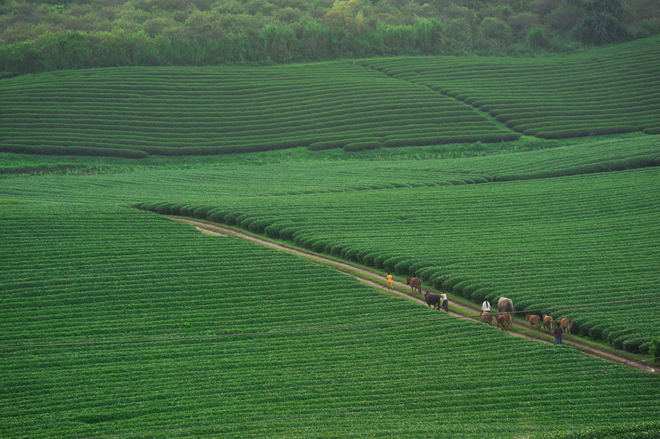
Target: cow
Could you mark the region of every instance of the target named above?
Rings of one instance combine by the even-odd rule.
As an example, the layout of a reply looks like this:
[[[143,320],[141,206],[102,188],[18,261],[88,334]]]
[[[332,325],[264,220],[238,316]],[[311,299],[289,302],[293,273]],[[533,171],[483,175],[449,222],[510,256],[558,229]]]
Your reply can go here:
[[[440,309],[440,297],[436,294],[432,293],[428,291],[425,291],[424,294],[426,301],[427,305],[431,308],[432,304],[434,309]]]
[[[406,280],[407,285],[411,285],[411,293],[417,290],[421,293],[422,293],[421,284],[421,279],[419,278],[407,277]]]
[[[508,313],[503,313],[496,316],[497,323],[499,327],[503,330],[505,330],[507,326],[511,325],[511,315]]]
[[[505,312],[512,313],[514,309],[512,300],[504,297],[500,297],[498,301],[498,312],[502,313]]]
[[[482,323],[487,323],[492,326],[493,316],[493,314],[489,312],[482,312],[480,315],[480,319]]]
[[[572,326],[572,320],[568,318],[563,318],[559,320],[556,323],[562,327],[565,333],[570,335],[570,333]]]
[[[543,322],[544,326],[548,331],[552,332],[553,320],[552,316],[546,315],[544,313],[543,318]]]
[[[526,316],[526,322],[527,320],[530,324],[530,327],[538,326],[539,331],[541,326],[540,323],[540,319],[538,315],[531,314]]]

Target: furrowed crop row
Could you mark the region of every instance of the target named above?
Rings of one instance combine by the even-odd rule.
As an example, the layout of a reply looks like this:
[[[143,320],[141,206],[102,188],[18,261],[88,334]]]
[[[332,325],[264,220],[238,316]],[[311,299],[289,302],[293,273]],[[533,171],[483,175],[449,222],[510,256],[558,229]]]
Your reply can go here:
[[[119,72],[116,80],[104,72],[91,82],[78,75],[44,75],[54,79],[42,87],[35,83],[20,87],[29,78],[18,78],[7,86],[6,102],[13,113],[3,113],[2,150],[16,152],[37,152],[39,148],[50,153],[127,154],[159,153],[163,154],[222,153],[288,148],[326,141],[337,141],[356,149],[379,146],[382,137],[397,134],[397,126],[412,131],[429,123],[451,125],[465,120],[478,123],[460,128],[480,133],[496,127],[468,106],[463,106],[429,91],[424,87],[393,81],[376,72],[359,67],[335,64],[312,69],[315,73],[304,73],[295,69],[267,69],[269,80],[244,80],[245,71],[226,69],[234,78],[224,78],[220,84],[208,83],[208,87],[193,81],[190,86],[168,81],[163,77],[156,83],[149,83],[149,75],[136,75],[129,79]],[[468,137],[439,132],[446,142],[490,141],[489,134],[478,134]],[[170,115],[179,110],[186,118],[174,121],[171,116],[157,121],[150,111],[163,115],[166,107]],[[124,116],[99,118],[101,104],[104,110],[115,114],[126,109],[129,113]],[[61,103],[80,105],[80,113],[70,108],[59,113]],[[130,114],[137,115],[136,105],[140,105],[140,119],[131,118]],[[182,143],[173,139],[177,134],[186,137]],[[113,131],[114,135],[103,137],[102,130]],[[149,137],[136,137],[137,133],[154,133]],[[338,72],[352,72],[338,80]],[[85,110],[92,110],[95,117],[86,116]],[[220,139],[210,142],[204,141],[204,137]],[[60,103],[56,112],[51,105],[56,102]],[[39,106],[29,104],[38,98]],[[396,136],[404,142],[405,133]],[[232,91],[222,91],[229,84]],[[125,97],[116,98],[121,90]],[[44,108],[44,114],[34,108]],[[498,134],[498,140],[508,139]],[[479,124],[485,124],[486,128],[479,129]]]
[[[503,67],[499,60],[489,60],[487,65],[476,66],[465,60],[449,62],[439,58],[421,58],[408,60],[404,63],[397,61],[365,61],[366,65],[407,81],[427,86],[486,111],[508,126],[526,134],[542,137],[576,137],[596,133],[605,134],[650,128],[656,126],[651,120],[660,104],[660,81],[656,74],[659,67],[657,39],[655,45],[639,45],[640,52],[620,52],[615,59],[608,57],[591,60],[576,56],[558,63],[547,60],[520,60],[513,66]],[[571,128],[548,130],[548,116],[586,115],[582,120]],[[547,128],[536,132],[519,126],[522,114],[503,110],[509,108],[518,110],[524,108],[537,110],[524,114],[532,121]],[[624,121],[613,122],[620,126],[608,127],[608,121],[601,114],[603,109],[594,107],[594,102],[606,103],[618,111],[611,111],[609,117],[621,117]],[[511,96],[520,96],[513,101]],[[612,51],[603,49],[604,54]]]
[[[606,290],[594,292],[570,284],[580,279],[592,279],[593,285],[606,285],[614,281],[611,273],[616,273],[618,283],[643,295],[649,293],[654,265],[652,254],[660,248],[652,234],[643,236],[631,235],[635,230],[652,228],[658,207],[654,194],[652,171],[630,175],[625,178],[647,177],[651,179],[642,184],[621,182],[618,189],[609,176],[602,188],[597,177],[589,179],[591,189],[569,184],[555,191],[562,196],[548,200],[546,190],[542,197],[530,193],[516,196],[518,201],[513,204],[505,198],[497,205],[492,195],[486,195],[489,207],[503,210],[489,212],[489,218],[501,218],[508,233],[496,232],[490,227],[479,227],[479,216],[473,213],[476,200],[465,192],[447,199],[448,193],[436,199],[431,189],[406,189],[392,193],[379,204],[369,193],[341,194],[341,203],[331,194],[316,194],[302,204],[318,206],[304,211],[296,207],[301,199],[289,209],[283,201],[269,209],[260,206],[261,217],[272,218],[260,226],[258,233],[274,233],[314,251],[327,252],[370,265],[404,274],[415,273],[431,284],[473,298],[499,294],[498,285],[507,285],[506,290],[523,309],[537,302],[532,293],[519,291],[521,279],[536,283],[525,288],[534,292],[555,288],[564,290],[565,301],[571,303],[570,292],[592,293],[581,303],[593,303],[595,297],[607,298]],[[405,206],[422,196],[425,204],[433,206],[452,205],[452,213],[439,213],[423,216],[408,216],[403,210],[394,215],[393,206]],[[407,250],[407,255],[397,256],[413,236],[423,236],[430,228],[436,231],[428,239],[441,233],[446,256],[437,256],[437,243]],[[637,338],[647,340],[653,329],[653,319],[640,318],[657,305],[635,311]],[[580,327],[589,328],[596,321],[589,309],[571,314],[586,318]],[[468,245],[457,224],[469,224],[470,234],[479,245]],[[529,232],[541,229],[547,232],[542,246]],[[374,246],[374,235],[388,238],[391,244]],[[347,224],[359,224],[358,232],[346,233]],[[644,341],[627,347],[632,350],[643,349]],[[595,233],[605,245],[594,248]],[[603,198],[593,199],[592,195],[597,186]],[[608,268],[592,272],[592,263]],[[251,229],[252,223],[245,219],[239,225]],[[438,231],[452,224],[451,234]],[[277,217],[288,220],[276,228]],[[608,317],[608,323],[617,328],[620,324]],[[514,204],[517,210],[514,215],[507,209]],[[396,221],[397,215],[408,218],[400,223]],[[635,197],[630,195],[630,188],[637,188]],[[557,222],[558,226],[549,226],[548,221]],[[227,216],[213,217],[222,222]],[[400,236],[403,225],[406,231],[405,236]],[[410,269],[417,263],[425,265]],[[532,265],[536,274],[529,272]]]

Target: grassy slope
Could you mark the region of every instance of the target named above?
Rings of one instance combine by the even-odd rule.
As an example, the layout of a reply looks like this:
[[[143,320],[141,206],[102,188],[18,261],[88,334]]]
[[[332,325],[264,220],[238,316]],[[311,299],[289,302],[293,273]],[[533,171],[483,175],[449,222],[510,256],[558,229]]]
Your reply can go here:
[[[586,54],[538,59],[498,59],[434,57],[364,60],[364,66],[341,62],[266,67],[148,68],[121,68],[62,71],[0,80],[0,151],[6,152],[141,157],[148,155],[201,155],[286,149],[302,146],[342,148],[392,147],[511,141],[522,135],[557,138],[633,132],[656,133],[660,95],[657,77],[658,37],[597,49]],[[440,147],[449,153],[456,148]]]
[[[611,302],[617,297],[643,298],[653,294],[655,271],[647,266],[653,265],[657,247],[652,231],[656,214],[654,170],[512,183],[486,183],[462,186],[464,182],[522,179],[568,175],[656,163],[660,147],[654,137],[642,137],[516,154],[455,160],[281,163],[269,165],[180,170],[142,170],[131,173],[101,175],[93,177],[51,176],[40,178],[5,178],[2,198],[36,202],[46,201],[101,204],[169,201],[182,204],[215,206],[254,218],[293,220],[299,235],[296,241],[311,248],[319,242],[338,249],[370,250],[376,255],[387,255],[434,268],[424,274],[427,285],[432,276],[442,275],[440,282],[462,280],[466,282],[455,291],[470,295],[482,287],[480,294],[511,294],[522,307],[557,306],[595,301]],[[654,305],[570,312],[570,317],[583,317],[582,327],[586,334],[597,322],[610,332],[632,326],[635,337],[647,342],[656,325]],[[599,260],[598,269],[590,267],[590,260]],[[408,245],[419,240],[424,235],[424,245]],[[346,224],[357,224],[349,232]],[[537,266],[545,267],[541,276]]]
[[[568,347],[560,348],[510,337],[496,329],[471,322],[450,319],[394,325],[370,326],[375,323],[444,318],[443,314],[379,293],[349,278],[297,258],[231,238],[210,237],[152,214],[110,204],[105,206],[32,200],[28,205],[3,205],[0,229],[4,241],[0,329],[3,346],[194,337],[264,331],[308,329],[351,325],[356,327],[331,330],[162,341],[153,343],[4,348],[0,361],[3,383],[0,401],[4,437],[102,436],[235,437],[370,437],[375,436],[532,437],[542,432],[565,433],[580,427],[586,429],[630,426],[654,420],[660,389],[659,377],[582,356]],[[547,404],[559,397],[570,404]]]

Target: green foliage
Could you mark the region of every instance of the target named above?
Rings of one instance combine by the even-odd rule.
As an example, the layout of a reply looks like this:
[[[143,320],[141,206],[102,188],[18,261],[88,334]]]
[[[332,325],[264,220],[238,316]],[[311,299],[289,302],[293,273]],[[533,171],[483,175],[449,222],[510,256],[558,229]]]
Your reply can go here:
[[[588,44],[601,45],[610,43],[621,39],[626,33],[622,23],[622,19],[625,13],[625,0],[568,0],[569,3],[577,7],[583,11],[585,15],[583,19],[577,23],[575,30],[579,40]]]
[[[648,353],[654,357],[654,361],[659,364],[660,364],[660,336],[657,336],[652,338]]]
[[[253,1],[173,0],[159,1],[145,0],[73,2],[13,0],[0,8],[0,71],[30,73],[66,69],[141,65],[146,66],[254,65],[348,58],[380,56],[489,53],[525,56],[540,51],[566,52],[574,49],[568,34],[579,20],[585,18],[584,25],[576,28],[576,38],[598,44],[608,39],[626,36],[618,24],[626,20],[632,28],[629,37],[647,37],[658,34],[656,9],[639,4],[631,4],[628,16],[620,16],[619,0],[574,0],[575,8],[553,0],[533,3],[527,0],[509,0],[497,3],[474,0],[459,3],[411,1],[359,2],[355,0],[328,2],[285,1],[281,2]],[[528,44],[528,32],[535,27],[543,27],[548,44],[542,47]]]
[[[505,22],[494,17],[486,17],[481,23],[480,28],[481,34],[483,37],[500,41],[506,44],[510,44],[513,40],[513,29]]]

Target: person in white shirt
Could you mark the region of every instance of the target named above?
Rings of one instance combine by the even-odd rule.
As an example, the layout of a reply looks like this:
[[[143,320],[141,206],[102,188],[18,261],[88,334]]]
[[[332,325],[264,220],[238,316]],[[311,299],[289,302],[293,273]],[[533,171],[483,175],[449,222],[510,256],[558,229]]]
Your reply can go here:
[[[448,299],[446,293],[443,291],[441,291],[440,299],[442,302],[442,306],[445,311],[448,312]]]
[[[487,299],[485,297],[482,305],[482,312],[490,312],[491,308],[491,305]]]

